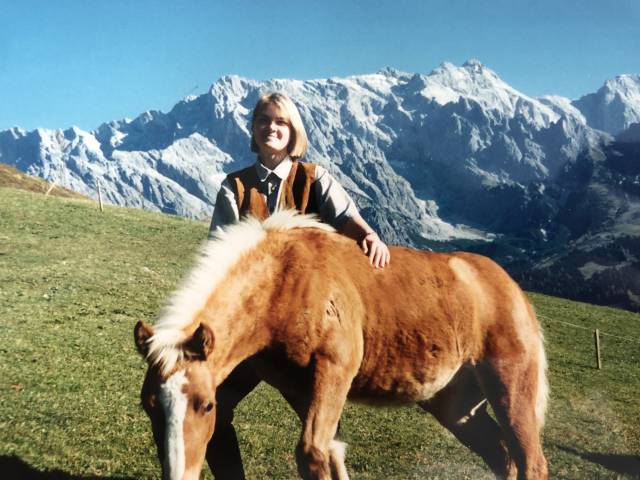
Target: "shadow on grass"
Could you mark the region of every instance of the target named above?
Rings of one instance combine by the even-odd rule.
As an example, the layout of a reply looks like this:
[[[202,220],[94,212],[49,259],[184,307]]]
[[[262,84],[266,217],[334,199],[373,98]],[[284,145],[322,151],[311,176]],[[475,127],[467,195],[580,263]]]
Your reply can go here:
[[[633,478],[640,478],[640,456],[635,455],[613,454],[586,452],[580,452],[570,447],[556,445],[559,449],[593,463],[596,463],[613,472],[620,474],[629,475]]]
[[[0,456],[0,470],[2,478],[17,480],[109,480],[133,480],[133,478],[123,477],[110,477],[84,476],[72,475],[61,470],[57,470],[39,471],[16,456]]]

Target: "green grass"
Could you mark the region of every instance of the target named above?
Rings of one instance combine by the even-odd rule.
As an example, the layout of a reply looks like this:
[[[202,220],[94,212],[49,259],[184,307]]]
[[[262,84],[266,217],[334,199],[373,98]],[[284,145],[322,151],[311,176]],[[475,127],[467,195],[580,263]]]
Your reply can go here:
[[[83,200],[56,198],[0,187],[0,473],[18,465],[25,473],[17,478],[159,478],[159,471],[148,423],[137,398],[146,367],[133,346],[132,329],[137,319],[152,320],[165,298],[188,269],[196,249],[206,236],[207,224],[138,210],[108,207],[101,214],[94,203]],[[552,393],[544,440],[552,478],[635,478],[631,466],[640,464],[640,421],[640,315],[531,294],[546,333]],[[348,443],[347,464],[354,479],[464,479],[491,478],[482,464],[426,414],[413,407],[377,409],[349,404],[342,419],[341,432]],[[240,405],[236,422],[249,478],[295,478],[293,451],[299,430],[298,420],[276,392],[263,384]],[[595,328],[634,341],[602,336],[604,369],[596,371],[591,330]],[[559,323],[569,322],[585,329]]]

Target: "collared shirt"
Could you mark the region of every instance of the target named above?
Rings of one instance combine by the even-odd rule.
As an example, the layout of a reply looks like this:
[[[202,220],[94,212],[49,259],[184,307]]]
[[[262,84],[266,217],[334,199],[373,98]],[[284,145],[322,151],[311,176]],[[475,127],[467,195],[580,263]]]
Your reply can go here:
[[[322,167],[317,165],[312,194],[315,194],[321,220],[340,231],[347,220],[358,213],[354,202],[340,184]],[[293,162],[287,157],[275,169],[271,170],[258,161],[254,165],[260,184],[259,190],[264,198],[271,214],[278,209],[278,200],[281,193],[283,182],[289,175]],[[217,197],[210,228],[210,237],[216,229],[239,221],[239,214],[234,191],[226,178],[222,183]]]

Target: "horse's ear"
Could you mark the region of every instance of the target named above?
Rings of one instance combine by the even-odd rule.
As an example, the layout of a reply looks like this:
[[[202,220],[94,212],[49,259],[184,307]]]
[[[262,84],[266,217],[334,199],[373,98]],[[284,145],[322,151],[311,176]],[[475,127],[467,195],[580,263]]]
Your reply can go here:
[[[205,324],[201,323],[195,331],[192,337],[184,344],[184,348],[187,354],[188,355],[203,360],[205,360],[213,350],[214,346],[214,335],[211,329]]]
[[[149,350],[148,340],[154,333],[152,327],[146,324],[142,321],[138,321],[134,328],[134,338],[137,349],[142,356],[146,358]]]

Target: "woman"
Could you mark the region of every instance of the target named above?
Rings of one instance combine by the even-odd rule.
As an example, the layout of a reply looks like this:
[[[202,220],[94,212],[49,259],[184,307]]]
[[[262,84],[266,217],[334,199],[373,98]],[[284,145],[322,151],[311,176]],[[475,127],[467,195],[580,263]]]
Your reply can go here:
[[[216,229],[235,222],[248,214],[263,219],[275,211],[284,208],[294,208],[303,213],[317,213],[322,221],[332,225],[340,232],[358,242],[373,268],[382,268],[390,262],[389,250],[374,231],[359,214],[354,203],[335,179],[322,166],[298,161],[305,155],[308,143],[306,134],[299,112],[289,97],[282,93],[268,93],[260,98],[253,111],[251,149],[258,154],[257,163],[227,176],[218,194],[209,233],[214,234]],[[216,479],[244,479],[244,473],[236,436],[232,423],[234,407],[261,381],[248,365],[244,363],[239,365],[218,389],[216,396],[217,403],[216,424],[213,437],[207,448],[207,461]]]
[[[262,96],[254,108],[252,119],[252,133],[251,150],[258,153],[258,159],[254,165],[229,175],[222,184],[217,198],[211,225],[211,234],[216,229],[237,221],[244,216],[250,214],[263,219],[276,210],[284,208],[295,208],[303,213],[317,213],[321,220],[332,225],[340,232],[357,241],[373,266],[377,268],[387,265],[390,259],[389,250],[374,231],[359,214],[353,201],[333,177],[322,166],[298,162],[307,151],[307,137],[299,112],[289,97],[282,93],[270,93]]]

